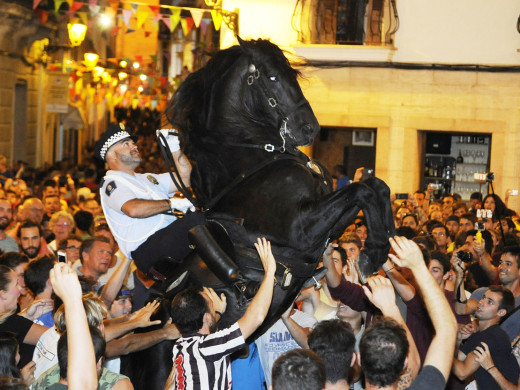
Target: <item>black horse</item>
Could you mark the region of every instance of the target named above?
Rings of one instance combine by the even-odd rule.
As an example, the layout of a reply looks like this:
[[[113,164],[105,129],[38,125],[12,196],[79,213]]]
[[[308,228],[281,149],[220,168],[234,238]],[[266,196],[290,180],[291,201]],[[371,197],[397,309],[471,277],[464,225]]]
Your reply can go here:
[[[183,150],[193,164],[191,184],[197,200],[209,220],[218,222],[230,237],[233,246],[230,257],[238,266],[240,283],[257,282],[262,278],[262,269],[252,244],[259,235],[271,240],[279,265],[278,274],[279,282],[268,318],[256,334],[266,330],[292,301],[306,280],[312,276],[328,241],[339,236],[362,209],[366,220],[369,234],[365,244],[366,260],[359,265],[366,274],[377,270],[386,259],[389,246],[387,238],[395,232],[389,199],[389,188],[381,181],[374,178],[361,183],[354,183],[337,192],[331,192],[331,179],[323,168],[310,160],[296,148],[301,145],[310,145],[319,130],[318,122],[298,83],[298,73],[277,46],[266,40],[244,41],[239,39],[240,45],[218,52],[204,68],[190,75],[175,94],[167,110],[168,119],[179,131]],[[223,320],[223,326],[234,322],[245,311],[244,297],[237,294],[228,281],[222,281],[213,287],[230,289],[230,296],[236,300]],[[290,274],[292,279],[282,284],[283,274]]]
[[[209,239],[204,235],[194,243],[201,256],[190,256],[170,279],[177,280],[173,293],[188,283],[199,283],[226,292],[228,307],[219,325],[225,327],[236,321],[244,312],[263,276],[263,270],[253,244],[257,237],[265,237],[271,241],[277,264],[277,281],[272,304],[266,319],[251,339],[266,331],[293,301],[302,287],[315,273],[322,254],[329,241],[338,237],[362,209],[367,223],[368,235],[360,265],[362,272],[366,274],[374,272],[386,261],[389,248],[388,237],[394,235],[394,225],[389,198],[389,189],[380,179],[372,178],[362,183],[355,183],[332,193],[331,178],[325,169],[308,158],[296,148],[301,145],[310,145],[319,130],[318,122],[298,83],[299,72],[292,68],[284,54],[277,46],[266,40],[246,41],[239,39],[240,44],[219,52],[200,70],[189,75],[175,94],[167,109],[167,117],[180,134],[182,149],[192,163],[191,185],[198,204],[205,213],[208,221]],[[208,259],[213,251],[204,249],[205,244],[213,239],[218,247],[223,247],[225,261]]]

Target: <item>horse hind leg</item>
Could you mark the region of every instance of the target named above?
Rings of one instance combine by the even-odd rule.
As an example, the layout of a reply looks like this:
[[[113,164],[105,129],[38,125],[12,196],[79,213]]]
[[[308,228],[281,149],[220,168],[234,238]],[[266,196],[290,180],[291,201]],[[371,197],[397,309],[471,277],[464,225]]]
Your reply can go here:
[[[367,231],[368,235],[363,252],[366,256],[360,256],[359,266],[360,270],[363,275],[369,275],[377,271],[387,259],[390,245],[388,240],[392,231],[391,226],[388,225],[388,216],[386,213],[387,208],[382,203],[386,202],[389,203],[389,197],[384,199],[384,187],[376,186],[377,191],[364,183],[360,183],[357,191],[355,191],[355,203],[362,209],[367,226]]]
[[[390,189],[384,181],[375,177],[371,177],[364,181],[363,180],[363,184],[367,185],[375,192],[377,199],[377,203],[386,230],[389,237],[392,237],[396,234],[392,208],[389,200],[390,198]]]

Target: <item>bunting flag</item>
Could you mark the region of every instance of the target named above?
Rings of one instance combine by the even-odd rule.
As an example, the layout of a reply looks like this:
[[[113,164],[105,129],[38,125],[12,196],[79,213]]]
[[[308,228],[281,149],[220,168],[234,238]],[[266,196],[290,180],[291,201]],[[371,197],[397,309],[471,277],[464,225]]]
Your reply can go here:
[[[145,38],[147,38],[151,35],[151,31],[146,31],[144,32]]]
[[[98,0],[89,0],[89,6],[94,7],[98,4]]]
[[[205,11],[201,9],[190,9],[191,14],[196,27],[197,28],[199,28],[201,21]]]
[[[186,19],[182,18],[180,21],[184,36],[187,36],[189,32],[188,25],[188,23]]]
[[[71,12],[77,12],[83,5],[83,3],[74,1],[71,6],[70,9]]]
[[[127,29],[126,34],[132,33],[136,31],[135,29],[129,29],[131,28]]]
[[[158,16],[160,10],[160,6],[154,5],[149,5],[148,7],[151,11],[155,18],[156,16],[157,18],[157,14]]]
[[[194,25],[194,21],[193,18],[189,17],[187,17],[186,20],[187,25],[188,29],[188,34],[191,31]]]
[[[49,14],[50,13],[46,11],[41,9],[36,9],[36,11],[38,18],[42,24],[45,24],[47,22]]]
[[[136,14],[139,6],[138,4],[131,4],[130,3],[133,14]]]
[[[150,55],[151,60],[153,64],[156,64],[157,62],[157,55]]]
[[[222,14],[216,10],[211,10],[211,14],[214,25],[215,26],[215,30],[219,31],[221,26],[222,20]]]
[[[170,31],[172,31],[173,32],[179,23],[181,18],[181,9],[174,9],[176,10],[172,10],[172,14],[169,19],[170,19]]]
[[[129,29],[130,27],[130,19],[132,15],[132,10],[123,9],[122,11],[122,15],[124,23],[126,24]]]
[[[36,9],[42,0],[33,0],[33,9]]]
[[[168,28],[171,32],[172,31],[171,26],[171,20],[172,16],[169,17],[165,15],[163,17],[162,15],[162,20]]]
[[[200,24],[200,28],[203,35],[205,35],[207,31],[208,23],[206,23],[203,19]]]
[[[61,6],[63,4],[64,0],[56,0],[54,1],[55,7],[55,12],[58,13]]]
[[[148,17],[148,13],[144,11],[138,11],[137,14],[137,29],[141,29],[142,27],[142,26]]]
[[[69,6],[69,11],[70,9],[71,8],[74,1],[75,0],[66,0]]]
[[[88,17],[86,12],[77,12],[77,16],[78,16],[82,23],[86,25],[88,21]]]

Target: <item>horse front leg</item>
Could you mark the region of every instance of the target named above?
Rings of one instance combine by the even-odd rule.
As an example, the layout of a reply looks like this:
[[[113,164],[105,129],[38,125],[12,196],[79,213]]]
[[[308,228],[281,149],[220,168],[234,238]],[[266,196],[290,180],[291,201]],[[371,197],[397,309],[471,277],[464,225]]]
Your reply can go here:
[[[387,227],[388,216],[382,215],[381,211],[387,208],[377,203],[381,201],[375,191],[370,187],[362,183],[354,183],[341,190],[334,192],[316,201],[303,205],[293,227],[291,241],[299,242],[299,246],[309,253],[319,256],[327,239],[338,235],[349,225],[353,222],[360,209],[363,210],[367,226],[368,236],[365,242],[365,253],[370,261],[364,268],[364,273],[371,273],[377,270],[386,260],[390,246],[388,240],[391,233]],[[386,202],[390,202],[389,197]]]

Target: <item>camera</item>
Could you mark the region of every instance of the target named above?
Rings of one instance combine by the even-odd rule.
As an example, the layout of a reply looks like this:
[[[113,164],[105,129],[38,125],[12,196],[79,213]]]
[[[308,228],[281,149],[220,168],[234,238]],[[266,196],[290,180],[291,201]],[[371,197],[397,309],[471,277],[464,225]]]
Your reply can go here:
[[[443,186],[442,184],[436,184],[432,183],[431,185],[430,183],[430,188],[433,190],[440,190],[444,187]]]
[[[475,230],[482,231],[484,231],[485,230],[484,225],[484,223],[482,222],[476,222],[475,225]]]
[[[406,193],[397,193],[395,198],[397,199],[395,200],[407,200],[408,198],[408,194]]]
[[[471,253],[466,251],[457,251],[456,254],[457,259],[465,263],[470,263],[473,259],[473,257]]]

